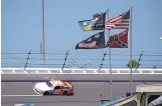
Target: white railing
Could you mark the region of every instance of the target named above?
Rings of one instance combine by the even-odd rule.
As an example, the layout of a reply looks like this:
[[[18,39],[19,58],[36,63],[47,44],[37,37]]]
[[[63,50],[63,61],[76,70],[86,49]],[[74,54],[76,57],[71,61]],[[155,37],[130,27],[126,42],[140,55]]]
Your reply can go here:
[[[22,68],[1,68],[1,74],[41,74],[45,73],[52,74],[61,74],[59,73],[65,74],[69,74],[73,73],[79,74],[83,73],[81,74],[110,74],[110,69],[87,69],[71,68],[64,68],[64,70],[63,70],[60,68],[26,68],[25,70]],[[136,69],[138,70],[132,69],[132,73],[135,74],[162,74],[162,69],[149,69],[143,68],[145,69],[140,68],[142,69]],[[130,74],[130,69],[128,68],[113,68],[112,70],[112,74]]]

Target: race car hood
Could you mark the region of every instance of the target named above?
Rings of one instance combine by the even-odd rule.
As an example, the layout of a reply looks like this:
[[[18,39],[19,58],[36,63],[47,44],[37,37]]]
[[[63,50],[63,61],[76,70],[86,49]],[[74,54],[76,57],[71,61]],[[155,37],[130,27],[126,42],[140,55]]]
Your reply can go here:
[[[45,83],[47,82],[39,82],[41,83],[37,83],[35,86],[35,88],[40,90],[43,91],[52,90],[52,87],[50,87]]]

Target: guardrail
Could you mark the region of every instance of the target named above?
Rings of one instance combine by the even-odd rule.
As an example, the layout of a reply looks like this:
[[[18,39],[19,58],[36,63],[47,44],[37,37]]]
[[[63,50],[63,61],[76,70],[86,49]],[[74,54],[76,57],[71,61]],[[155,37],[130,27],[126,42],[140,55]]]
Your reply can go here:
[[[76,74],[110,74],[110,69],[99,69],[101,70],[95,69],[86,69],[70,68],[66,68],[63,70],[60,69],[62,68],[26,68],[25,70],[22,68],[1,68],[1,74],[73,74],[71,73]],[[137,69],[139,70],[132,69],[132,74],[162,74],[162,69]],[[112,74],[130,74],[130,69],[126,68],[113,68],[112,70]]]
[[[110,82],[111,80],[114,82],[129,82],[130,80],[130,69],[112,69],[112,74],[110,74],[110,70],[108,69],[100,69],[102,70],[94,69],[66,69],[62,70],[59,68],[28,68],[24,70],[23,68],[2,68],[1,71],[1,81],[4,82],[28,82],[41,81],[45,81],[53,79],[70,81],[77,82]],[[162,82],[162,69],[141,69],[135,70],[133,69],[132,77],[132,81],[135,82]]]

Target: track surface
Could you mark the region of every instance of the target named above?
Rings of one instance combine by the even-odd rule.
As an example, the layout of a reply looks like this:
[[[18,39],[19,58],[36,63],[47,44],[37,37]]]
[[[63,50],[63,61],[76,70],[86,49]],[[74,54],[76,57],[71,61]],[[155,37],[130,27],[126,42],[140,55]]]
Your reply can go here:
[[[82,82],[78,83],[73,83],[75,88],[75,95],[73,96],[38,96],[33,90],[34,83],[24,82],[2,82],[1,90],[2,94],[1,98],[2,106],[12,106],[17,103],[33,103],[34,105],[35,106],[45,106],[43,105],[50,106],[99,106],[100,104],[100,100],[103,99],[105,100],[110,99],[110,84],[105,82],[105,83],[94,82],[92,83],[86,83]],[[115,97],[119,94],[125,96],[126,91],[127,92],[129,92],[129,83],[119,83],[115,82],[117,83],[113,83],[113,90],[112,94],[114,98]],[[133,83],[133,88],[132,86],[133,91],[135,91],[135,87],[140,84],[144,84],[142,83]],[[154,84],[152,83],[146,83],[149,84]]]

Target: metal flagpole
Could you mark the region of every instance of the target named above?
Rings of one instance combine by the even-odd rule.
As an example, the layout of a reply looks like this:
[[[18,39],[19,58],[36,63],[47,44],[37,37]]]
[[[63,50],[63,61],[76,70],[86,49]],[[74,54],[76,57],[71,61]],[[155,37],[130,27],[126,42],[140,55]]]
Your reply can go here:
[[[109,48],[109,58],[110,70],[110,92],[111,90],[110,94],[111,92],[110,96],[112,99],[112,73],[111,60],[111,48]],[[108,32],[110,37],[110,30]]]
[[[44,68],[45,66],[45,44],[44,37],[45,39],[44,34],[44,0],[41,0],[42,10],[42,47],[41,45],[42,51],[42,62]]]
[[[132,95],[132,8],[131,6],[130,13],[130,19],[129,32],[129,44],[130,48],[129,46],[130,50],[130,95]]]
[[[111,62],[111,48],[109,48],[109,60],[110,68],[109,66],[110,72],[110,98],[112,98],[112,75]],[[107,10],[107,15],[106,13],[107,19],[107,20],[106,19],[105,17],[105,28],[106,28],[106,26],[107,22],[106,21],[107,21],[109,21],[109,10]],[[108,30],[108,39],[110,36],[110,30]]]
[[[110,73],[110,98],[112,98],[112,73],[111,60],[111,48],[109,46],[109,61],[110,67],[109,65]],[[108,39],[110,36],[110,30],[108,30]],[[109,17],[108,15],[108,19],[109,21]]]

